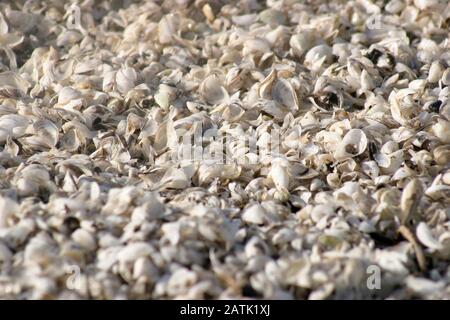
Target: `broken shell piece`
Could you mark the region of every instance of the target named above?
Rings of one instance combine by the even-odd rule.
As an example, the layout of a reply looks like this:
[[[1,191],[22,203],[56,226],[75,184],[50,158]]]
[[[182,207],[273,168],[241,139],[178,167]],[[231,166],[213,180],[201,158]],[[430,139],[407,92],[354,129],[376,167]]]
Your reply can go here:
[[[428,227],[426,223],[422,222],[420,222],[417,227],[416,232],[417,237],[420,242],[427,247],[434,250],[441,250],[443,247],[441,243],[434,237],[431,231]]]
[[[360,129],[352,129],[348,131],[342,140],[337,147],[336,152],[335,150],[334,156],[337,160],[342,161],[356,156],[362,154],[365,150],[367,146],[368,141],[366,136],[364,132]]]
[[[254,204],[249,207],[243,212],[242,219],[246,222],[259,225],[264,224],[266,220],[266,210],[259,204]]]

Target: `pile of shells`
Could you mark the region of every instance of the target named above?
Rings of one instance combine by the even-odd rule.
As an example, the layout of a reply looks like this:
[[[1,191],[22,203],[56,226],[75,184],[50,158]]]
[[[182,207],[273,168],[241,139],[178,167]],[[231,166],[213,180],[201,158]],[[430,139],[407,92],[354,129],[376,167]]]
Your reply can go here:
[[[450,299],[450,3],[445,0],[265,0],[167,0],[163,1],[95,0],[62,1],[14,0],[0,2],[0,299],[91,299],[208,298],[323,299]],[[189,146],[200,150],[200,156],[190,156]],[[199,136],[200,144],[189,140]]]

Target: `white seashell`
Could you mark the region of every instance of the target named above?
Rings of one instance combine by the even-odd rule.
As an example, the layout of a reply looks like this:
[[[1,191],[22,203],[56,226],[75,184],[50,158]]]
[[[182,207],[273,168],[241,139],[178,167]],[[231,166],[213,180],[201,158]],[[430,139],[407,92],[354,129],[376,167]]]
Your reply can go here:
[[[51,264],[54,260],[56,256],[54,249],[52,246],[51,240],[48,235],[42,234],[44,233],[39,233],[30,240],[26,246],[24,252],[24,259],[26,264],[29,265],[37,264],[45,266]]]
[[[367,146],[368,142],[367,138],[364,132],[360,129],[350,129],[339,144],[334,154],[335,158],[340,161],[362,154],[365,150]]]
[[[304,65],[309,69],[314,72],[319,71],[323,64],[328,62],[331,60],[332,54],[332,48],[325,44],[321,44],[323,45],[319,45],[312,48],[306,53],[304,61]]]
[[[285,79],[279,78],[275,83],[272,90],[272,96],[274,100],[287,107],[293,112],[297,111],[299,107],[297,95],[293,87],[290,82]]]
[[[42,119],[37,121],[33,124],[33,128],[35,132],[37,139],[32,144],[39,144],[49,148],[55,147],[58,142],[59,138],[59,130],[54,123],[46,119]]]
[[[20,195],[24,196],[35,195],[40,191],[50,186],[50,176],[48,172],[43,168],[39,166],[35,165],[29,165],[21,171],[20,175],[15,183]]]
[[[376,87],[372,78],[366,70],[363,70],[361,73],[361,89],[365,91],[369,90],[369,91]]]
[[[174,34],[175,36],[178,29],[178,27],[179,23],[177,15],[173,14],[168,14],[164,16],[163,16],[160,21],[158,27],[159,42],[162,44],[168,44],[172,42],[173,40]]]
[[[438,139],[447,144],[450,143],[450,121],[444,120],[442,119],[438,119],[438,122],[432,126],[432,129],[434,133]]]
[[[289,163],[283,159],[275,159],[272,164],[271,169],[269,173],[269,177],[271,178],[274,183],[277,190],[281,192],[286,193],[288,192],[289,182],[289,174],[288,170],[289,166]]]
[[[58,104],[59,104],[63,105],[68,103],[72,100],[80,98],[81,96],[80,92],[76,90],[71,87],[63,87],[58,93]]]
[[[120,93],[125,94],[135,87],[135,84],[137,80],[137,76],[136,72],[133,68],[129,67],[121,69],[116,73],[116,80],[117,88]]]
[[[418,179],[414,178],[406,185],[402,193],[400,203],[400,207],[402,211],[402,223],[408,222],[413,210],[416,210],[423,192],[422,186]]]
[[[406,284],[410,290],[412,290],[414,293],[423,295],[432,294],[441,290],[445,287],[445,283],[441,281],[435,281],[437,282],[424,278],[419,278],[411,276],[408,276],[406,280],[405,279]]]
[[[401,12],[404,8],[405,7],[405,3],[401,0],[391,0],[386,4],[385,9],[388,12],[392,14],[397,14]]]
[[[373,179],[379,176],[380,172],[380,170],[376,162],[377,161],[366,161],[362,163],[361,167],[364,173],[365,173],[370,177]]]
[[[212,104],[219,104],[226,101],[229,97],[227,92],[225,88],[221,84],[218,77],[215,75],[211,75],[204,79],[200,86],[200,92],[207,103]]]
[[[447,86],[449,86],[450,84],[450,68],[448,68],[443,72],[442,79],[442,83]]]
[[[313,38],[310,34],[305,32],[306,33],[301,33],[293,35],[290,39],[289,44],[294,54],[297,58],[301,58],[311,47],[312,39]]]
[[[250,39],[246,41],[245,41],[242,53],[245,57],[251,54],[255,54],[262,55],[266,53],[270,52],[270,48],[269,43],[265,40],[257,38],[255,39]]]
[[[441,78],[443,74],[444,70],[444,68],[442,64],[438,61],[434,61],[431,65],[427,79],[428,82],[433,83],[437,83]]]
[[[425,10],[430,7],[436,5],[438,2],[438,0],[414,0],[414,5],[420,10]]]
[[[427,247],[434,250],[441,250],[443,247],[441,243],[435,238],[425,222],[420,222],[417,227],[416,232],[417,237],[420,242]]]
[[[135,262],[133,268],[133,278],[136,279],[140,279],[143,277],[148,281],[152,280],[157,278],[158,274],[158,270],[157,269],[151,262],[147,257],[140,257],[135,260]]]
[[[82,247],[89,251],[95,250],[97,246],[95,237],[88,231],[84,229],[80,228],[79,228],[73,232],[71,236],[74,241]]]
[[[4,115],[0,117],[0,143],[5,142],[8,136],[15,138],[22,136],[25,132],[27,128],[29,123],[28,119],[22,116],[14,114]]]
[[[142,257],[150,256],[153,251],[153,250],[150,244],[143,242],[134,242],[136,243],[131,243],[122,249],[120,251],[117,255],[117,259],[121,262],[124,263],[133,262]]]
[[[243,211],[242,218],[243,220],[248,223],[260,225],[264,224],[266,220],[266,210],[259,204],[254,204]]]
[[[236,16],[232,16],[231,18],[233,22],[234,23],[241,26],[247,26],[252,24],[256,21],[257,17],[257,15],[255,14],[243,14],[245,15]]]

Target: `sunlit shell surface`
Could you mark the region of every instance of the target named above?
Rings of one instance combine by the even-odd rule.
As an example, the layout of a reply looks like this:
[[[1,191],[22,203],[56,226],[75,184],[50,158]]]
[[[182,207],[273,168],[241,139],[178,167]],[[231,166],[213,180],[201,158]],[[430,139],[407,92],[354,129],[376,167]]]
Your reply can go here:
[[[175,0],[153,1],[124,0],[48,1],[5,0],[0,2],[0,299],[260,299],[450,299],[450,2],[443,0],[337,1]]]

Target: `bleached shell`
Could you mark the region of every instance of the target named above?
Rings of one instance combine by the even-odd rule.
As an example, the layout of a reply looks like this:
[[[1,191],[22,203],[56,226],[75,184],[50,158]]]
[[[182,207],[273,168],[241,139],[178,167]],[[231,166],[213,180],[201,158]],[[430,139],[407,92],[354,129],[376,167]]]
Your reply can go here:
[[[435,83],[439,81],[441,78],[443,74],[444,68],[440,62],[438,61],[434,61],[431,65],[430,67],[429,74],[427,78],[427,81],[431,83]]]
[[[116,74],[116,80],[117,88],[120,93],[125,94],[135,87],[136,79],[137,81],[137,76],[136,72],[133,68],[129,67],[125,68],[123,68],[119,70]]]
[[[408,287],[408,288],[417,294],[424,295],[431,294],[442,289],[445,285],[442,281],[434,281],[424,278],[418,278],[411,276],[410,276],[406,279],[406,283]]]
[[[443,73],[442,78],[442,80],[441,78],[443,84],[447,86],[450,85],[450,68],[447,68]]]
[[[80,92],[71,87],[63,87],[58,93],[58,104],[64,105],[64,104],[68,103],[72,100],[80,98],[81,96]]]
[[[368,142],[366,135],[361,129],[352,129],[348,131],[342,140],[337,147],[334,156],[336,159],[341,161],[361,154],[364,152],[367,146]]]
[[[27,118],[20,115],[12,114],[7,115],[0,116],[0,142],[5,142],[8,136],[12,137],[17,138],[23,135],[28,127],[29,121]]]
[[[274,182],[275,186],[278,190],[282,192],[286,192],[288,191],[289,183],[289,174],[288,170],[289,168],[289,164],[283,159],[275,159],[272,164],[271,169],[269,173],[269,176],[272,180]]]
[[[0,299],[289,299],[449,299],[450,274],[446,268],[450,259],[449,204],[450,194],[449,150],[450,92],[450,54],[448,48],[449,1],[429,0],[347,1],[208,1],[204,0],[128,1],[96,0],[65,5],[54,1],[0,1]],[[368,290],[372,271],[381,268],[381,290]],[[417,277],[418,268],[428,279]]]
[[[119,253],[117,255],[117,259],[122,262],[126,263],[135,261],[139,258],[149,256],[152,252],[153,251],[151,246],[147,243],[141,242],[134,242],[136,243],[131,243],[125,247],[121,249]]]
[[[211,104],[218,104],[223,102],[228,98],[228,94],[225,88],[221,84],[219,78],[215,75],[210,75],[201,82],[200,88],[200,92],[205,100],[207,102]]]
[[[178,28],[178,17],[174,14],[169,14],[162,17],[159,23],[158,28],[159,42],[162,44],[168,44],[172,42],[173,40],[174,35],[176,35],[176,31]]]
[[[94,250],[97,246],[95,237],[88,231],[81,228],[79,228],[72,233],[72,239],[78,244],[82,247],[90,251]]]
[[[442,142],[447,144],[450,143],[450,121],[439,119],[437,123],[433,125],[432,129],[434,133]]]
[[[332,55],[332,48],[325,44],[321,44],[323,45],[318,45],[312,48],[306,53],[304,63],[310,70],[314,71],[318,71],[322,66],[322,65],[330,60]]]
[[[299,107],[298,101],[297,94],[294,89],[290,82],[285,79],[279,78],[275,83],[272,92],[272,97],[274,100],[287,107],[292,111],[295,112]]]
[[[243,211],[242,218],[243,220],[248,223],[260,225],[263,224],[266,220],[266,210],[259,204],[254,204]]]
[[[37,137],[38,137],[40,142],[45,146],[50,147],[48,148],[54,147],[58,143],[59,137],[59,130],[57,126],[52,122],[48,120],[44,119],[42,119],[37,121],[33,124],[33,128]]]
[[[304,32],[305,33],[301,33],[293,35],[290,39],[289,44],[294,54],[299,58],[301,58],[310,48],[312,40],[312,36],[308,33]]]
[[[441,243],[435,238],[425,222],[420,222],[417,227],[416,232],[417,237],[420,242],[427,247],[434,250],[441,250],[443,247]]]
[[[403,1],[399,0],[390,0],[386,5],[385,10],[389,12],[390,13],[396,14],[400,12],[405,6],[405,4]]]

